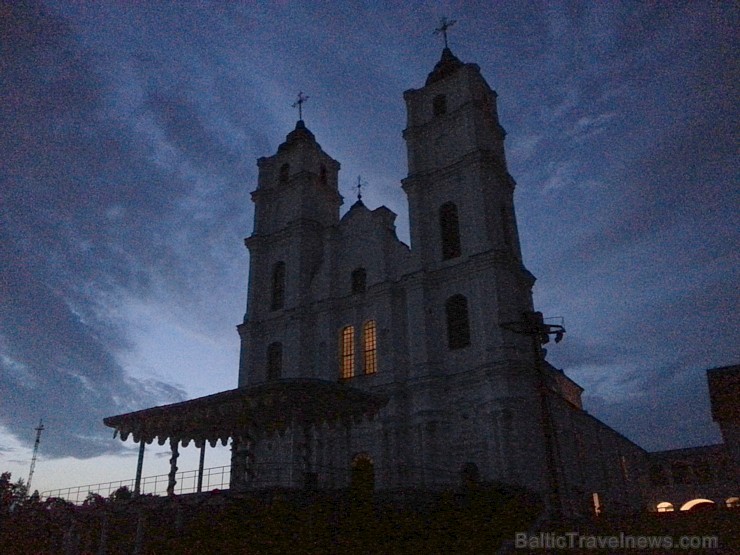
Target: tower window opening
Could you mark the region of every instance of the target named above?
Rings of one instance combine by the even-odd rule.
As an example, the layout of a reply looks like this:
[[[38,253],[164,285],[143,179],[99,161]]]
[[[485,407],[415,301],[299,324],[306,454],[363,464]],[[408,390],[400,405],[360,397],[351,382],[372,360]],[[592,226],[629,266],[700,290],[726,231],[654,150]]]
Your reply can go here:
[[[364,374],[375,374],[377,371],[377,328],[374,320],[369,320],[364,324],[363,329],[362,341],[363,351],[363,368]]]
[[[342,379],[352,378],[355,374],[355,356],[354,333],[354,326],[346,326],[341,330],[340,337],[340,354],[341,376]]]
[[[352,272],[351,279],[351,287],[352,293],[363,293],[366,289],[366,270],[363,268],[357,268]]]
[[[440,229],[442,248],[442,256],[444,260],[455,258],[461,255],[458,213],[456,205],[452,201],[442,205],[439,210]]]
[[[326,166],[322,164],[320,167],[320,175],[319,173],[320,183],[323,185],[327,185],[328,181],[327,171]]]
[[[282,370],[282,344],[278,342],[274,342],[269,345],[267,351],[267,380],[270,381],[276,380],[281,378]]]
[[[281,261],[276,263],[273,268],[272,281],[271,310],[278,310],[284,308],[285,286],[285,263]]]
[[[288,163],[284,163],[280,168],[279,173],[279,183],[282,185],[287,184],[289,178],[290,166]]]
[[[433,99],[433,112],[434,116],[438,116],[443,115],[447,113],[447,108],[446,95],[442,94],[438,94]]]
[[[451,297],[447,300],[445,305],[446,313],[448,344],[448,349],[453,350],[463,348],[470,344],[470,327],[469,322],[467,300],[465,296],[459,294]]]

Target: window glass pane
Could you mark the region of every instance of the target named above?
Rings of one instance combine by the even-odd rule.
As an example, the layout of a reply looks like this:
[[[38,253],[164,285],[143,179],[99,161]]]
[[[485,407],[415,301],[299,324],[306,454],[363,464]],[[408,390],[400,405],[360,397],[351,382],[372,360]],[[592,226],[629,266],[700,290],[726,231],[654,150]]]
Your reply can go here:
[[[343,378],[352,378],[355,374],[355,360],[354,337],[354,326],[347,326],[342,329],[340,339],[340,354],[341,376]]]
[[[377,349],[376,326],[375,321],[372,320],[365,323],[363,329],[363,351],[364,373],[367,374],[372,374],[377,372]]]

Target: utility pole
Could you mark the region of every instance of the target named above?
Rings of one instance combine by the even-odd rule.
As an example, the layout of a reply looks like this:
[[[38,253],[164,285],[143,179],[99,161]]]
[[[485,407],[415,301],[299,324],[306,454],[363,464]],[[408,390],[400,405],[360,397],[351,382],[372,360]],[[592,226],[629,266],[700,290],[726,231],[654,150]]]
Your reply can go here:
[[[522,321],[502,323],[501,327],[515,333],[531,337],[533,345],[534,363],[534,368],[537,378],[540,401],[541,417],[544,437],[546,462],[549,486],[548,507],[551,517],[558,521],[562,516],[562,503],[558,472],[559,461],[554,420],[550,403],[546,371],[544,367],[544,356],[542,345],[548,343],[550,335],[554,335],[555,342],[559,343],[563,338],[565,331],[564,325],[545,324],[541,312],[524,312]]]
[[[26,484],[28,496],[31,494],[31,483],[35,468],[40,440],[41,433],[44,429],[43,423],[43,419],[41,419],[37,428],[35,428],[36,432],[36,436],[35,441],[28,479]]]

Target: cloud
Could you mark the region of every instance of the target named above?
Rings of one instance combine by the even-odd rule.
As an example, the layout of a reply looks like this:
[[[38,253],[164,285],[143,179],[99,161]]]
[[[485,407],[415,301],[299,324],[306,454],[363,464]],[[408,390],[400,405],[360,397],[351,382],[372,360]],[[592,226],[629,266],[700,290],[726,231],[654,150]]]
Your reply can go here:
[[[163,276],[171,276],[176,284],[184,284],[181,270],[188,267],[187,254],[173,249],[169,220],[176,219],[171,200],[187,198],[187,178],[170,175],[146,156],[147,138],[130,132],[126,123],[109,119],[106,110],[113,90],[90,56],[77,42],[69,26],[39,6],[18,4],[6,12],[2,100],[2,171],[6,178],[2,203],[0,296],[4,308],[0,316],[0,385],[5,394],[0,422],[10,432],[24,438],[42,415],[46,423],[45,451],[48,456],[92,457],[118,447],[102,438],[109,435],[101,423],[103,416],[185,398],[183,389],[144,377],[133,378],[121,369],[120,355],[133,348],[123,323],[114,318],[123,311],[119,301],[131,294],[143,300],[159,294]],[[196,164],[215,151],[213,146],[204,154],[179,142],[175,147]],[[207,220],[202,228],[190,228],[198,236],[192,249],[198,250],[209,234]],[[176,114],[173,133],[187,134],[182,117]],[[224,162],[230,155],[222,149],[216,162]],[[230,212],[215,207],[213,218]],[[195,137],[198,129],[194,120],[190,125]]]

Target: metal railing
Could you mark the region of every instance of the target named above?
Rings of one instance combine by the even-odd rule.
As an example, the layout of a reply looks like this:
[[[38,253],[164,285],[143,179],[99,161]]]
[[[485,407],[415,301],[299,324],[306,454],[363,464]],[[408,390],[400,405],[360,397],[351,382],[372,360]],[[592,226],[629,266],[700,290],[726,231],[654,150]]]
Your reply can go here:
[[[373,476],[376,484],[382,484],[386,488],[414,486],[435,489],[455,483],[460,479],[459,473],[452,472],[447,469],[404,465],[388,467],[378,465],[373,467]],[[300,488],[305,485],[305,476],[303,470],[296,465],[285,463],[259,463],[251,466],[249,476],[245,471],[244,484],[245,489],[257,489],[277,487],[289,487]],[[91,492],[106,498],[124,486],[133,493],[135,479],[128,479],[103,483],[82,485],[45,491],[41,493],[41,499],[46,499],[50,497],[61,498],[76,504],[82,504]],[[352,479],[352,469],[332,466],[316,466],[311,469],[315,475],[315,487],[329,489],[348,487]],[[225,490],[230,489],[231,466],[204,468],[201,491],[206,492],[216,489]],[[169,481],[168,474],[141,477],[140,494],[166,495]],[[198,470],[177,472],[174,492],[179,495],[198,492]]]
[[[41,499],[46,499],[50,497],[61,498],[76,504],[82,504],[90,493],[108,497],[122,487],[126,487],[133,493],[135,480],[133,479],[84,485],[45,491],[40,494]],[[227,465],[217,467],[205,468],[203,472],[202,491],[210,491],[214,489],[229,489],[231,467]],[[140,494],[165,495],[168,484],[168,473],[141,478]],[[185,494],[197,492],[198,476],[198,470],[189,470],[176,473],[175,494]]]

